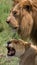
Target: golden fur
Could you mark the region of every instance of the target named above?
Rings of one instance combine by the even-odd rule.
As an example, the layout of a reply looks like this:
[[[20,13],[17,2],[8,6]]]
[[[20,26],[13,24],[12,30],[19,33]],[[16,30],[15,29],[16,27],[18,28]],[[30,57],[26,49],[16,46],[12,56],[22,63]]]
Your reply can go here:
[[[36,5],[37,1],[33,0],[25,0],[21,2],[16,5],[13,9],[13,11],[12,9],[8,18],[7,17],[7,22],[9,22],[15,30],[16,28],[18,32],[20,34],[22,39],[25,39],[29,37],[35,42],[36,42],[37,45],[37,3]]]
[[[14,6],[24,0],[13,0],[14,4]]]
[[[7,53],[8,54],[8,56],[16,56],[20,58],[20,62],[19,62],[19,65],[37,65],[37,47],[33,45],[31,43],[25,42],[22,40],[20,38],[19,40],[14,39],[7,42],[7,48],[9,47],[9,48],[15,49],[15,51],[13,50],[11,51],[11,50],[7,49],[9,52]],[[13,53],[14,52],[16,53],[14,55],[13,54],[11,55],[11,52]],[[16,52],[15,51],[16,51]]]

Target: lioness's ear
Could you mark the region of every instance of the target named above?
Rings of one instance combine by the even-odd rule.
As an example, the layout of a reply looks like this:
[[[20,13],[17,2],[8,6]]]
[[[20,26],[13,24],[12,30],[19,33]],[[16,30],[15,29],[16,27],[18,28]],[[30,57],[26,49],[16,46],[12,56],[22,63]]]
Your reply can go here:
[[[26,42],[28,43],[25,44],[25,48],[26,50],[30,48],[31,43]]]
[[[26,50],[29,48],[30,48],[31,43],[24,41],[21,39],[17,40],[21,42],[20,43],[24,45]]]

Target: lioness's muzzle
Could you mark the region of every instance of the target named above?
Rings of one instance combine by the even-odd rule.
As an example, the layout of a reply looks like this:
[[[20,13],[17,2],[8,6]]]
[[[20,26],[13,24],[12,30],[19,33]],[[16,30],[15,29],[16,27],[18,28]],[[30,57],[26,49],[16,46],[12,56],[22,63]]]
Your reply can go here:
[[[11,45],[11,41],[9,41],[8,43],[7,41],[7,46],[6,47],[8,51],[7,54],[9,56],[14,56],[16,52],[14,48],[9,46],[10,43]]]
[[[8,50],[7,55],[10,56],[14,56],[15,54],[15,49],[13,48],[8,48]]]

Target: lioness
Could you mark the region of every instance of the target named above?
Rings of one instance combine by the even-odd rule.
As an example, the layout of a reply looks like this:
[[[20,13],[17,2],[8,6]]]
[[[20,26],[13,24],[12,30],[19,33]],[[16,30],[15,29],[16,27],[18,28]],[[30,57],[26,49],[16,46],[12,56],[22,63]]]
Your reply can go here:
[[[10,56],[16,56],[20,58],[20,60],[19,65],[37,65],[37,47],[31,44],[32,43],[24,42],[24,41],[20,39],[19,40],[13,39],[15,40],[8,41],[7,44],[7,51],[8,49],[7,55]]]
[[[27,39],[29,37],[30,38],[35,42],[36,42],[37,45],[37,3],[36,5],[37,1],[35,0],[26,0],[22,1],[22,2],[17,4],[13,9],[14,10],[11,10],[9,17],[8,17],[6,22],[9,24],[9,22],[12,26],[14,30],[15,28],[21,36],[22,39]]]

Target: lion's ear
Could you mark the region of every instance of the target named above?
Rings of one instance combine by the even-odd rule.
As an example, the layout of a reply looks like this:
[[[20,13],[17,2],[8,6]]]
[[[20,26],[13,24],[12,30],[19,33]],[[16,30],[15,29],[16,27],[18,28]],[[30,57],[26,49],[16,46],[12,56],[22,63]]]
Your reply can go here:
[[[28,43],[25,44],[25,48],[26,50],[30,48],[31,43],[26,42]]]
[[[32,12],[32,3],[29,1],[25,1],[27,0],[21,2],[21,7],[26,10],[30,12],[31,10]]]
[[[32,6],[31,5],[27,5],[27,4],[23,6],[23,9],[27,10],[28,12],[32,11]]]

